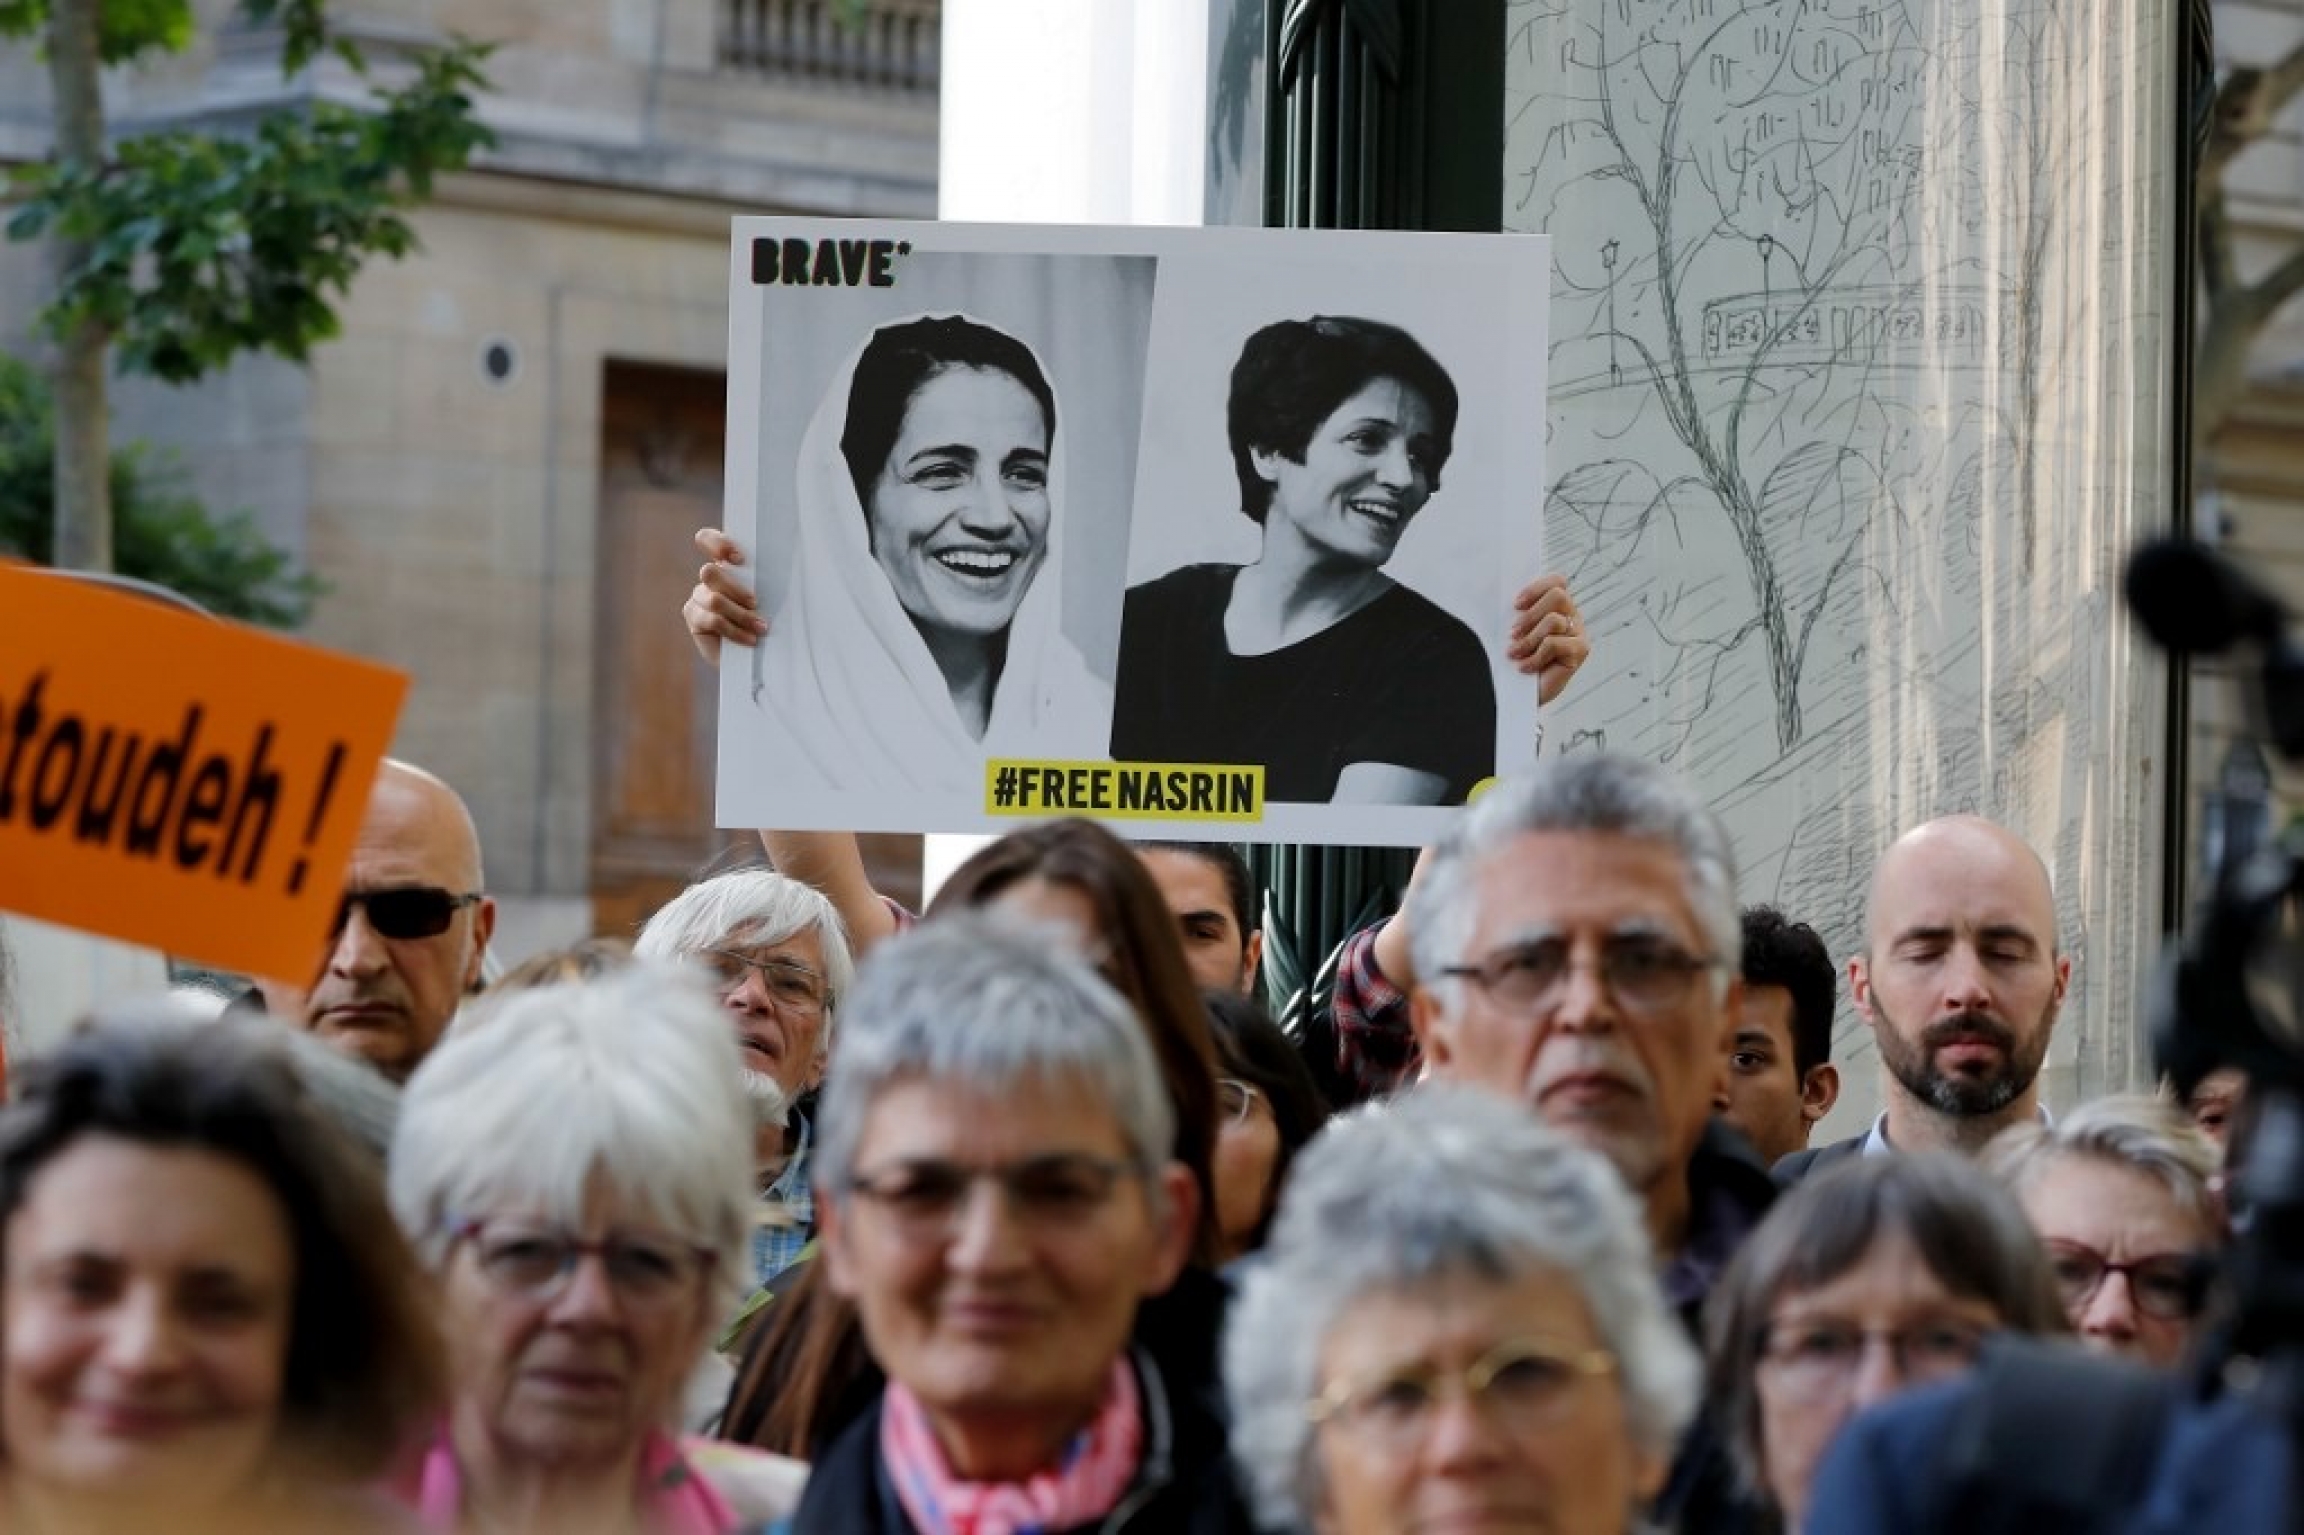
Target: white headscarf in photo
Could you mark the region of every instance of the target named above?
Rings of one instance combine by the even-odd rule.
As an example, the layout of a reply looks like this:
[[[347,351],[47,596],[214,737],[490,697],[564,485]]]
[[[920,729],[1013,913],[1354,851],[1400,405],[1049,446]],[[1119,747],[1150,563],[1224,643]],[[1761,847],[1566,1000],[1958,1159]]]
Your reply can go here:
[[[1064,528],[1062,414],[1049,446],[1047,489],[1050,511],[1044,556],[1010,626],[1007,651],[982,741],[972,738],[955,707],[943,673],[870,552],[866,514],[840,446],[861,344],[834,377],[803,438],[796,475],[797,513],[793,548],[782,556],[792,573],[785,600],[756,652],[754,696],[777,736],[776,770],[804,774],[829,790],[953,791],[980,803],[986,758],[1099,758],[1105,757],[1112,698],[1060,629]],[[762,550],[762,564],[781,558],[775,550]]]

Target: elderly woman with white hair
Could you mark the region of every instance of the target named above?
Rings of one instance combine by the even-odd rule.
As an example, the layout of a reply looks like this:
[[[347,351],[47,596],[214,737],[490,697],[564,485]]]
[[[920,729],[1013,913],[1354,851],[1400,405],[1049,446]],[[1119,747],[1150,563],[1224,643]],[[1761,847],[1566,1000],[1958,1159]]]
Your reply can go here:
[[[2116,1095],[2083,1105],[2052,1125],[2028,1124],[2005,1131],[1987,1146],[1981,1165],[2015,1195],[2045,1246],[2067,1316],[2085,1346],[2162,1367],[2178,1365],[2190,1347],[2207,1296],[2210,1261],[2221,1242],[2222,1221],[2212,1183],[2220,1165],[2217,1149],[2175,1105],[2140,1095]]]
[[[843,925],[831,902],[812,887],[765,868],[741,868],[693,883],[649,918],[633,948],[639,960],[681,961],[703,969],[732,1020],[740,1050],[739,1074],[753,1113],[753,1178],[758,1195],[749,1245],[748,1289],[761,1285],[799,1260],[814,1231],[814,1202],[809,1166],[814,1127],[799,1102],[821,1079],[837,1009],[853,983],[854,969]]]
[[[413,1075],[403,1097],[388,1170],[393,1211],[435,1276],[452,1377],[451,1411],[401,1489],[428,1528],[703,1535],[744,1528],[784,1511],[797,1494],[798,1469],[728,1447],[682,1444],[673,1435],[685,1384],[746,1276],[743,1247],[751,1216],[751,1118],[738,1082],[737,1043],[705,995],[676,973],[639,967],[597,982],[519,992],[465,1017]]]
[[[1337,1120],[1297,1158],[1263,1262],[1250,1268],[1226,1326],[1224,1369],[1233,1412],[1232,1445],[1264,1529],[1355,1535],[1454,1521],[1466,1528],[1546,1530],[1568,1535],[1626,1535],[1663,1482],[1678,1437],[1695,1410],[1698,1366],[1693,1349],[1662,1298],[1639,1213],[1608,1165],[1508,1101],[1468,1089],[1430,1087]]]
[[[1191,1255],[1199,1203],[1195,1178],[1174,1156],[1174,1110],[1143,1024],[1059,932],[988,913],[954,913],[878,948],[856,991],[826,1083],[819,1173],[826,1279],[856,1305],[866,1340],[889,1380],[878,1401],[837,1436],[816,1466],[794,1528],[854,1535],[937,1535],[946,1531],[1195,1535],[1246,1528],[1226,1467],[1220,1427],[1194,1391],[1172,1388],[1151,1353],[1130,1343],[1139,1303],[1171,1286]]]

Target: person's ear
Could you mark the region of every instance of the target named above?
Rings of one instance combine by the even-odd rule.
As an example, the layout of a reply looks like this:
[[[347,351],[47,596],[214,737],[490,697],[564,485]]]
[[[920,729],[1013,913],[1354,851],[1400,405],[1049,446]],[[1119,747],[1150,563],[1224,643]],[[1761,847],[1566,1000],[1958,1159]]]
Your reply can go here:
[[[1266,482],[1276,482],[1280,473],[1280,465],[1288,456],[1273,449],[1253,446],[1250,451],[1251,462],[1258,476]]]
[[[484,982],[485,956],[496,925],[497,907],[493,897],[485,896],[473,907],[472,946],[463,987],[466,993],[478,992]]]
[[[2064,1000],[2069,987],[2072,969],[2072,961],[2069,955],[2057,954],[2054,962],[2055,982],[2052,999],[2053,1004],[2060,1006]]]
[[[1243,955],[1243,966],[1240,987],[1243,994],[1252,995],[1262,956],[1264,936],[1260,928],[1249,932],[1244,942]]]
[[[1803,1120],[1810,1125],[1816,1124],[1829,1113],[1836,1102],[1840,1089],[1839,1074],[1836,1065],[1826,1062],[1810,1068],[1804,1076],[1801,1086],[1802,1091],[1801,1112]]]
[[[1444,1069],[1453,1055],[1452,1029],[1448,1025],[1446,1010],[1437,994],[1431,989],[1419,984],[1411,988],[1408,999],[1411,1030],[1428,1069]]]
[[[1847,969],[1851,999],[1857,1013],[1869,1024],[1877,1024],[1871,1003],[1871,992],[1867,956],[1857,955],[1848,960]]]
[[[1199,1183],[1183,1163],[1169,1160],[1156,1173],[1154,1213],[1158,1228],[1142,1294],[1152,1296],[1166,1292],[1176,1281],[1193,1254],[1201,1207]]]
[[[855,1262],[848,1248],[848,1236],[840,1200],[827,1198],[819,1191],[816,1204],[817,1235],[819,1246],[817,1261],[824,1265],[825,1281],[835,1294],[852,1300],[855,1293]]]

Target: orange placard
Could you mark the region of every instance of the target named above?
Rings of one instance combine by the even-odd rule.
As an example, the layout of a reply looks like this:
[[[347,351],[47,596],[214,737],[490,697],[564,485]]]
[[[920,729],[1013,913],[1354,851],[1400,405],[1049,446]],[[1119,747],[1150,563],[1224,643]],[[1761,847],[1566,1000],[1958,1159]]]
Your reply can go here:
[[[0,908],[142,944],[207,965],[302,983],[324,942],[371,785],[408,685],[400,672],[29,567],[0,565]]]

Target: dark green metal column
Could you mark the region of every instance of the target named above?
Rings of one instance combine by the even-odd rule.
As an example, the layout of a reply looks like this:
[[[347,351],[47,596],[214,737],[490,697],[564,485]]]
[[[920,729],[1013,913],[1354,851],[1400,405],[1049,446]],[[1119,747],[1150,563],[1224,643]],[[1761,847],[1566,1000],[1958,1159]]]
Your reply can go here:
[[[1216,95],[1263,100],[1263,222],[1274,227],[1494,231],[1501,227],[1505,0],[1261,0],[1264,26],[1262,57],[1250,60],[1239,47],[1222,48],[1220,66],[1261,69],[1260,93],[1235,80],[1216,82]],[[1333,951],[1355,928],[1398,906],[1414,859],[1406,849],[1262,844],[1245,849],[1265,894],[1266,990],[1274,1011],[1295,1034],[1325,1008]]]

